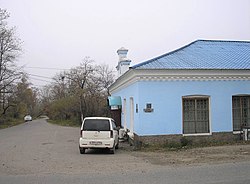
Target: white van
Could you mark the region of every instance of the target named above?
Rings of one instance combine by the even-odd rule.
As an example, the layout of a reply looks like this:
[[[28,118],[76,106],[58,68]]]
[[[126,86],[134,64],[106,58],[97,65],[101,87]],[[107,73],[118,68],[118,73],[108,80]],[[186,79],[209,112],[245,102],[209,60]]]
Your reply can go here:
[[[102,117],[87,117],[83,120],[80,131],[79,148],[81,154],[84,154],[86,149],[91,148],[89,149],[93,149],[106,148],[111,150],[109,151],[113,154],[115,153],[115,149],[117,149],[119,145],[118,134],[118,130],[115,124],[115,122],[112,118]]]

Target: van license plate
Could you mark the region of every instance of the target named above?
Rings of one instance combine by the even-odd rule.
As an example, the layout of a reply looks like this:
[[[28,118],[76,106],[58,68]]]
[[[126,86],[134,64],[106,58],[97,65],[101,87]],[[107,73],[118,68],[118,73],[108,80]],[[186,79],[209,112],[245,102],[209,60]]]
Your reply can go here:
[[[91,141],[90,144],[93,145],[102,145],[102,142],[98,141]]]

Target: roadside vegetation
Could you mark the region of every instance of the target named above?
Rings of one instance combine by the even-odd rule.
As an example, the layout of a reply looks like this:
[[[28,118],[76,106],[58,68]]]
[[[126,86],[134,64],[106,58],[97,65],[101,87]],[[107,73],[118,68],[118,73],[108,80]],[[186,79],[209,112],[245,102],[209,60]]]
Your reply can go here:
[[[23,122],[23,117],[29,113],[34,114],[37,110],[36,106],[37,98],[37,89],[30,87],[30,83],[28,82],[28,78],[26,74],[23,70],[23,67],[19,67],[17,61],[22,52],[22,42],[16,35],[16,28],[9,26],[7,21],[10,15],[6,10],[0,8],[0,127],[2,128],[15,125]]]
[[[193,141],[184,137],[182,138],[181,138],[179,142],[171,141],[167,141],[164,143],[142,143],[141,146],[139,146],[137,150],[149,152],[158,152],[175,151],[179,151],[196,148],[211,147],[219,146],[238,145],[250,144],[250,142],[249,141],[237,140],[229,142],[225,142],[217,141],[218,142],[212,141],[203,141],[194,143]]]
[[[86,57],[80,64],[81,65],[66,71],[62,72],[58,74],[54,77],[54,82],[47,86],[42,89],[40,95],[40,107],[41,111],[49,117],[51,122],[55,122],[62,125],[73,125],[73,126],[81,124],[81,118],[88,116],[108,116],[110,112],[107,103],[107,98],[109,94],[108,86],[113,83],[114,78],[113,71],[109,69],[108,65],[97,65],[90,58]]]
[[[18,125],[24,123],[23,119],[17,120],[19,119],[9,119],[4,122],[0,124],[0,129],[3,129]]]
[[[194,146],[191,140],[189,140],[183,137],[184,138],[181,138],[179,142],[174,141],[170,141],[170,142],[166,140],[164,143],[142,143],[139,150],[148,151],[177,151],[179,150],[192,148]]]
[[[49,123],[62,126],[75,127],[79,127],[80,125],[78,121],[66,120],[47,120]]]

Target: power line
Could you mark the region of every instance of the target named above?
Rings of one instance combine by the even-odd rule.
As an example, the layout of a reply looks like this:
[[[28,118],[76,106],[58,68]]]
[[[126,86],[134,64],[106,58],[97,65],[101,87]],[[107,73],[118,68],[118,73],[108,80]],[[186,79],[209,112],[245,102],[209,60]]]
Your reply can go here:
[[[48,85],[41,85],[33,84],[30,86],[39,87],[46,87]]]
[[[40,81],[47,82],[51,83],[51,81],[40,79],[35,78],[31,77],[31,79]]]
[[[28,75],[38,77],[49,79],[53,79],[54,78],[44,76],[38,75],[27,73]]]
[[[57,68],[43,67],[29,67],[25,66],[25,68],[31,68],[36,69],[49,70],[71,70],[69,69]]]

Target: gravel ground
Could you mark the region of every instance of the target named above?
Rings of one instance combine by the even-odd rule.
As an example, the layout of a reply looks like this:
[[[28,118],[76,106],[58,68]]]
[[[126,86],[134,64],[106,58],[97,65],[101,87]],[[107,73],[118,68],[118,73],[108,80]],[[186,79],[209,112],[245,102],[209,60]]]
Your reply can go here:
[[[178,151],[156,152],[135,152],[134,155],[138,157],[142,158],[146,161],[150,162],[152,164],[166,166],[171,166],[200,165],[209,164],[232,163],[248,161],[250,161],[250,147],[249,143],[244,145],[238,145],[220,146],[197,148],[182,150]]]
[[[82,155],[79,153],[78,144],[79,135],[80,133],[79,128],[63,127],[47,123],[45,120],[36,120],[31,122],[25,123],[18,126],[0,130],[0,174],[14,175],[37,174],[51,174],[55,173],[64,174],[72,174],[97,172],[108,172],[112,171],[125,172],[129,170],[144,170],[144,168],[148,168],[150,164],[146,162],[141,158],[135,156],[128,150],[122,147],[115,152],[114,156],[105,150],[88,150],[86,154]]]
[[[116,172],[123,173],[134,171],[144,173],[150,170],[165,167],[181,167],[189,165],[194,165],[214,164],[250,161],[250,144],[215,147],[197,148],[178,151],[160,152],[152,152],[132,151],[131,147],[126,143],[121,143],[119,148],[114,155],[104,150],[89,150],[83,155],[79,154],[78,146],[79,132],[79,128],[65,127],[49,124],[44,119],[39,119],[10,128],[0,130],[0,175],[16,175],[39,174],[69,174],[92,173]]]

